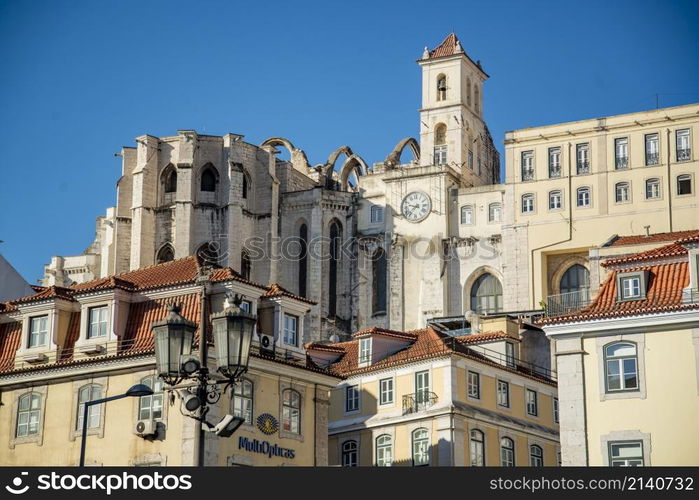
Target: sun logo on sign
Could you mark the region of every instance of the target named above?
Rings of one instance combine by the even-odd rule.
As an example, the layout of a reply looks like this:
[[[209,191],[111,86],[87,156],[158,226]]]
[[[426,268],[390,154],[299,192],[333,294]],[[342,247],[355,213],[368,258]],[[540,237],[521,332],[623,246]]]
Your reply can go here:
[[[275,417],[268,413],[265,413],[258,416],[257,421],[257,426],[260,431],[267,435],[274,434],[279,428],[279,423]]]

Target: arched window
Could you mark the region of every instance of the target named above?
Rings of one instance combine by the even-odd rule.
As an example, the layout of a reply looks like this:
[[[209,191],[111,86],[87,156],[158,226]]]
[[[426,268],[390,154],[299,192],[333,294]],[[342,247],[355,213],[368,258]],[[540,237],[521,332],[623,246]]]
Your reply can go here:
[[[502,310],[502,286],[499,280],[491,274],[485,273],[476,280],[471,289],[471,309],[478,313],[494,313]]]
[[[562,208],[562,192],[559,190],[554,190],[549,193],[549,210],[557,210]]]
[[[162,175],[163,185],[165,193],[175,193],[177,190],[177,174],[176,169],[172,166],[168,166],[164,171]]]
[[[299,240],[300,248],[298,260],[298,287],[299,295],[306,298],[307,290],[308,258],[308,227],[304,222],[299,229]]]
[[[20,396],[18,403],[18,407],[16,431],[16,437],[21,437],[38,434],[41,414],[41,395],[37,392],[31,392]]]
[[[141,379],[140,383],[152,389],[154,394],[150,395],[142,396],[139,399],[139,420],[143,420],[158,419],[163,417],[163,392],[162,381],[159,377],[152,375]]]
[[[200,189],[201,191],[210,192],[215,192],[216,188],[216,176],[212,168],[206,167],[203,171],[201,176]]]
[[[630,184],[627,182],[620,182],[615,185],[615,201],[618,203],[624,203],[630,201]]]
[[[522,213],[533,213],[534,209],[534,195],[532,194],[525,194],[523,195],[522,196],[522,207],[521,209]]]
[[[491,203],[489,206],[489,222],[502,222],[502,207],[501,203]]]
[[[251,425],[253,424],[253,402],[254,388],[253,383],[248,379],[244,378],[235,384],[233,391],[233,399],[232,403],[234,416],[237,416],[243,418],[245,423]]]
[[[440,122],[435,128],[435,145],[442,145],[446,144],[446,125]]]
[[[604,347],[604,351],[606,388],[607,392],[628,391],[638,390],[638,365],[636,344],[631,342],[617,342]]]
[[[342,467],[358,467],[358,443],[354,440],[350,440],[346,441],[342,444]]]
[[[470,78],[467,78],[466,89],[466,96],[467,106],[470,107],[471,105],[471,82]]]
[[[218,244],[215,242],[206,242],[200,246],[196,253],[196,255],[201,265],[217,266],[219,262],[218,248]]]
[[[543,451],[541,447],[537,445],[530,445],[530,465],[534,467],[541,467],[544,465],[543,458]]]
[[[515,449],[513,440],[507,437],[503,437],[501,440],[501,466],[514,467],[515,465]]]
[[[392,440],[391,436],[385,434],[380,436],[376,440],[376,466],[392,466]]]
[[[102,398],[102,387],[97,384],[88,384],[80,388],[78,394],[78,400],[76,424],[76,430],[82,430],[85,403],[91,401]],[[87,429],[99,428],[101,424],[101,418],[102,404],[90,406],[89,405],[87,419]]]
[[[577,292],[583,290],[587,290],[589,287],[589,271],[583,266],[579,264],[574,264],[573,266],[569,267],[563,275],[560,282],[560,292],[563,293]]]
[[[429,443],[429,437],[428,430],[424,428],[419,428],[412,432],[412,458],[414,466],[418,466],[429,465],[430,460]]]
[[[379,248],[372,254],[372,314],[386,313],[387,292],[386,294],[387,283],[387,261],[386,254],[383,248]]]
[[[174,250],[170,244],[165,244],[159,251],[156,260],[158,264],[174,260]]]
[[[342,227],[339,221],[333,220],[330,225],[330,244],[329,281],[328,314],[334,317],[337,313],[337,288],[339,277],[339,270],[340,252],[342,240]]]
[[[300,434],[301,400],[301,396],[297,391],[290,389],[283,390],[282,405],[282,429],[287,432],[298,434]]]
[[[474,105],[475,113],[479,115],[480,109],[480,92],[478,87],[477,84],[474,84],[474,89],[475,87],[474,94]]]
[[[473,224],[473,205],[465,205],[461,207],[460,220],[462,224],[468,225]]]
[[[447,90],[447,82],[445,74],[439,74],[437,78],[437,101],[442,101],[446,100]]]
[[[656,199],[660,198],[661,191],[660,190],[660,182],[658,178],[652,178],[646,180],[646,199]]]
[[[485,466],[485,439],[482,431],[475,429],[470,431],[470,454],[471,466]]]
[[[586,207],[590,206],[590,187],[581,187],[577,189],[577,207]]]
[[[434,165],[442,165],[446,164],[448,160],[447,155],[446,132],[447,132],[446,125],[441,123],[435,127],[434,138]]]
[[[241,253],[241,276],[246,279],[250,279],[252,267],[252,263],[249,254],[247,250],[243,250]]]

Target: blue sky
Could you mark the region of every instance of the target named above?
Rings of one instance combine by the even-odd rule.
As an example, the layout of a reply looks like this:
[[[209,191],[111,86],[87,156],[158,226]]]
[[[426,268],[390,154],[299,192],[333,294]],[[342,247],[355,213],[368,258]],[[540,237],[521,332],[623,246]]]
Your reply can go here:
[[[181,128],[208,134],[241,133],[248,142],[259,143],[271,136],[284,136],[306,151],[311,163],[320,163],[337,147],[347,143],[369,163],[382,160],[400,138],[417,135],[420,98],[420,73],[416,61],[425,45],[433,48],[453,29],[469,55],[480,60],[491,77],[484,89],[485,117],[500,151],[506,130],[655,108],[656,92],[662,107],[699,101],[699,29],[699,1],[488,1],[372,2],[58,1],[0,0],[0,241],[0,251],[31,284],[42,276],[42,267],[53,255],[81,253],[92,241],[96,217],[115,202],[115,184],[120,174],[120,159],[112,155],[140,134],[171,135]]]

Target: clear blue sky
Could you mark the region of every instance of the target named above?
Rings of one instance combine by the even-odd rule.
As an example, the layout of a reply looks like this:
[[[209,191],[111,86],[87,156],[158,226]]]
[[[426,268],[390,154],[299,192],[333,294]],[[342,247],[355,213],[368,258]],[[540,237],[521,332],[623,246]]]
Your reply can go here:
[[[42,274],[42,266],[55,254],[79,254],[93,241],[95,218],[115,202],[115,184],[120,174],[120,160],[112,155],[140,134],[172,135],[180,128],[208,134],[241,133],[248,142],[259,143],[269,136],[284,136],[306,151],[312,164],[321,162],[337,147],[347,143],[369,163],[382,160],[400,138],[417,135],[420,98],[420,72],[416,62],[426,44],[432,49],[453,29],[470,56],[481,61],[490,78],[484,89],[485,118],[501,151],[505,130],[655,108],[655,94],[659,92],[661,107],[699,102],[699,1],[452,1],[389,2],[95,1],[58,1],[0,0],[0,241],[0,252],[33,284]]]

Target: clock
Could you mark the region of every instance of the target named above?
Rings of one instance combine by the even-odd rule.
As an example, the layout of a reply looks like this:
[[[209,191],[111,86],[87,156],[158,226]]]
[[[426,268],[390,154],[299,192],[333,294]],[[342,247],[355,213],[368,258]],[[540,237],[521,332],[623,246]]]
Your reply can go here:
[[[429,214],[431,210],[431,201],[428,195],[422,192],[417,191],[407,194],[401,203],[401,212],[406,219],[411,222],[418,222],[426,218]]]

